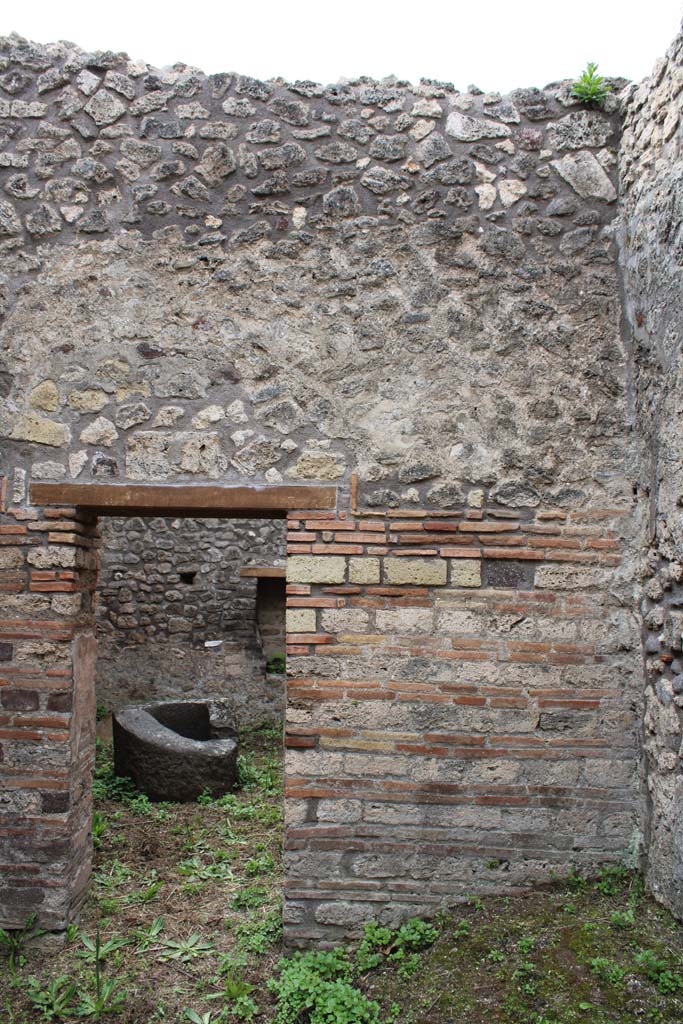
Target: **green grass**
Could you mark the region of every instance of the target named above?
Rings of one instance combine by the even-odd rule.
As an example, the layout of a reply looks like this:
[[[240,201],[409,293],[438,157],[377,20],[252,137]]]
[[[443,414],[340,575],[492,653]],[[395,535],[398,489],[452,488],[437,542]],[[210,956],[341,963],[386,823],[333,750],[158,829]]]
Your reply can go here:
[[[680,1024],[683,1019],[683,928],[644,892],[639,877],[616,865],[606,866],[589,879],[578,872],[528,894],[497,898],[463,894],[463,904],[429,922],[412,920],[396,930],[371,922],[355,947],[282,958],[281,900],[282,778],[279,731],[257,731],[245,736],[240,771],[242,788],[217,801],[205,796],[195,805],[152,805],[113,774],[109,749],[98,750],[95,815],[99,842],[90,894],[80,924],[69,928],[65,949],[49,957],[33,947],[36,923],[28,922],[24,933],[0,934],[0,952],[11,958],[0,965],[0,1022],[10,1024],[99,1020],[122,1024],[255,1022],[259,1024],[618,1024]]]

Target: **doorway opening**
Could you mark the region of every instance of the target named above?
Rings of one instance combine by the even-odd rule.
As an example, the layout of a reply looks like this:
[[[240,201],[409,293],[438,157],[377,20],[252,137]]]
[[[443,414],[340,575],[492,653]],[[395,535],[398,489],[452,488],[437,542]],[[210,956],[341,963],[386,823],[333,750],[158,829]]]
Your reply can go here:
[[[284,713],[285,593],[286,522],[282,519],[244,519],[134,516],[100,518],[101,546],[95,621],[98,644],[96,691],[98,708],[112,712],[130,702],[207,698],[221,701],[240,729],[259,725],[282,726]]]
[[[100,517],[101,550],[95,617],[98,651],[95,688],[98,718],[92,813],[96,836],[92,887],[82,915],[84,931],[93,930],[98,912],[126,907],[129,932],[143,931],[148,921],[164,916],[157,942],[171,952],[194,934],[217,951],[203,955],[206,969],[214,957],[239,959],[254,946],[275,946],[281,929],[283,809],[283,736],[285,696],[285,519],[137,517]],[[150,777],[140,784],[143,793],[115,774],[112,743],[121,738],[122,723],[139,704],[185,709],[188,722],[198,705],[200,701],[223,730],[234,728],[238,736],[237,785],[225,795],[212,797],[209,787],[181,773],[185,758],[198,770],[190,752],[177,751],[173,774],[179,787],[175,799],[159,803],[143,796],[159,787],[160,759],[138,758],[134,769],[150,766]],[[112,872],[121,880],[112,888]]]
[[[108,576],[117,600],[95,602],[97,560],[92,546],[98,522],[106,538],[110,520],[117,519],[140,531],[156,530],[156,537],[182,529],[182,522],[216,520],[216,537],[222,523],[268,521],[281,530],[288,512],[335,508],[335,488],[255,488],[133,487],[94,485],[33,485],[33,504],[57,505],[82,525],[83,556],[71,576],[84,597],[73,643],[66,647],[73,659],[72,799],[78,799],[64,824],[73,829],[72,854],[63,878],[65,925],[83,909],[83,926],[105,919],[115,928],[140,910],[143,916],[134,928],[164,928],[148,938],[167,951],[168,959],[188,964],[195,956],[241,955],[276,938],[281,928],[279,853],[282,830],[282,718],[274,723],[247,721],[240,762],[240,789],[217,800],[208,794],[191,805],[154,804],[113,773],[110,751],[102,751],[94,773],[95,813],[91,818],[90,788],[95,710],[95,632],[98,619],[112,626],[116,617],[131,616],[125,632],[140,632],[140,644],[147,638],[149,605],[161,609],[154,639],[178,643],[189,631],[171,626],[172,617],[190,620],[189,634],[199,627],[212,631],[201,636],[202,650],[210,655],[230,642],[210,600],[212,587],[202,594],[205,561],[198,543],[180,554],[174,546],[154,544],[156,561],[144,561],[135,581],[119,567]],[[285,555],[264,558],[264,545],[256,543],[254,552],[233,565],[234,584],[251,590],[253,642],[264,662],[269,661],[283,631],[273,610],[285,587]],[[223,684],[223,697],[231,698],[225,681],[236,682],[223,665],[223,672],[210,678]],[[202,950],[196,945],[206,940],[193,938],[200,924],[213,929]],[[149,697],[138,665],[135,699]],[[94,883],[86,900],[93,843],[96,855]],[[170,615],[175,608],[187,610],[190,604],[197,613],[197,623],[187,615]],[[157,606],[149,594],[160,576]],[[176,588],[181,597],[169,599],[169,589]],[[105,658],[99,672],[109,671]]]

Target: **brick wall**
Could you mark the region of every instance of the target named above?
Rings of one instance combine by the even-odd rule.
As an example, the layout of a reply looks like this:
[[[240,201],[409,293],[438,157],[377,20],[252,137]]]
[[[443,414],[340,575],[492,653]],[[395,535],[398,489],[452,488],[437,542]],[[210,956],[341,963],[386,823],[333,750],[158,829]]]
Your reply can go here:
[[[637,708],[633,705],[631,651],[636,641],[631,616],[609,593],[619,571],[623,510],[503,509],[474,494],[476,505],[443,512],[407,510],[297,514],[289,516],[287,601],[289,693],[286,738],[286,929],[290,943],[336,939],[372,915],[391,922],[453,902],[469,893],[518,889],[574,865],[633,856],[638,841]],[[3,921],[19,926],[33,908],[47,927],[62,928],[79,904],[88,875],[94,676],[91,600],[98,540],[93,526],[68,509],[13,509],[1,517],[2,586],[6,599],[1,629],[0,752],[6,784],[3,796]]]
[[[285,916],[288,938],[294,943],[339,936],[370,916],[390,922],[464,898],[468,892],[511,891],[575,865],[635,857],[638,849],[638,714],[632,698],[633,670],[627,654],[639,642],[632,615],[609,595],[610,579],[618,571],[624,510],[503,509],[483,506],[445,512],[403,511],[326,514],[304,519],[289,516],[287,601],[289,690],[286,733],[287,870]]]
[[[94,688],[95,644],[92,632],[91,599],[95,576],[97,537],[93,525],[79,517],[73,509],[14,509],[0,515],[0,766],[4,778],[0,792],[0,915],[4,927],[23,927],[29,914],[37,911],[42,927],[61,930],[72,919],[83,897],[89,876],[91,851],[91,802],[90,785],[94,751]]]

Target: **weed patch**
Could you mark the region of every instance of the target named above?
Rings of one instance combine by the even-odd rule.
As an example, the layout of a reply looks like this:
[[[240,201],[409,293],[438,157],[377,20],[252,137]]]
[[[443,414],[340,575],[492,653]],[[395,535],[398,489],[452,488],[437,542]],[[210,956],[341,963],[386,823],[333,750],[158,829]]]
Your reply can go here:
[[[3,1024],[74,1024],[78,1021],[110,1021],[114,1024],[233,1024],[243,1021],[259,1024],[633,1024],[679,1024],[683,1018],[683,928],[645,894],[639,877],[612,864],[588,876],[578,871],[528,895],[493,898],[472,895],[452,914],[440,913],[432,923],[413,919],[394,929],[377,922],[368,923],[355,946],[282,958],[281,896],[282,780],[279,731],[256,731],[245,738],[240,766],[241,789],[215,800],[205,793],[195,805],[152,805],[114,775],[110,749],[99,746],[94,823],[98,840],[91,891],[80,924],[68,927],[66,948],[49,958],[33,948],[41,935],[31,919],[21,931],[0,933],[0,950],[9,969],[0,971],[0,1019]]]

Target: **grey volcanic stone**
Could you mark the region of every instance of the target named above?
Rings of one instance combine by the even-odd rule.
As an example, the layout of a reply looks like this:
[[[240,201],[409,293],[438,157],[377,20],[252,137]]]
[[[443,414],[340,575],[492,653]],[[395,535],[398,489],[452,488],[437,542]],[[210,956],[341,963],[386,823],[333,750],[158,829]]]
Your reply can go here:
[[[586,199],[590,198],[603,200],[608,203],[613,202],[617,196],[616,189],[601,165],[591,152],[583,150],[574,155],[569,154],[561,159],[552,161],[552,165],[579,196]]]
[[[354,188],[347,186],[339,186],[324,196],[323,201],[323,209],[325,213],[333,217],[347,217],[356,216],[361,210],[361,204],[358,196]]]
[[[446,133],[461,141],[474,141],[484,138],[508,137],[511,133],[511,129],[502,123],[479,119],[454,111],[448,117],[446,125]]]
[[[298,81],[288,86],[289,90],[309,98],[314,97],[320,97],[323,93],[323,88],[320,84],[305,80],[303,81]]]
[[[36,79],[36,89],[39,94],[52,90],[68,82],[68,76],[60,68],[52,68]]]
[[[215,798],[232,790],[236,784],[238,743],[234,728],[212,720],[209,702],[180,701],[128,706],[113,715],[114,762],[116,775],[131,777],[138,788],[152,800],[194,801],[206,790]]]
[[[256,114],[256,109],[250,101],[246,99],[237,99],[230,97],[223,102],[222,107],[223,111],[230,116],[243,117],[248,117]]]
[[[333,142],[316,149],[315,154],[319,159],[328,162],[338,164],[355,162],[359,154],[357,150],[349,144],[341,142]]]
[[[445,160],[452,156],[452,151],[446,139],[439,132],[433,132],[417,146],[417,156],[427,169],[438,161]]]
[[[269,106],[271,112],[284,121],[291,125],[299,127],[303,127],[309,124],[310,118],[309,106],[299,101],[275,98]]]
[[[548,205],[546,212],[548,216],[567,216],[575,213],[577,209],[577,205],[574,200],[567,196],[561,196],[551,201]]]
[[[380,135],[373,140],[369,148],[369,153],[373,158],[392,162],[400,160],[404,158],[407,143],[407,139],[400,135],[388,136]]]
[[[152,113],[154,111],[163,110],[167,109],[167,102],[174,97],[173,91],[154,91],[138,98],[131,104],[130,113],[136,116]]]
[[[270,119],[265,119],[260,121],[253,123],[246,135],[247,141],[256,144],[271,143],[279,143],[281,136],[281,128],[277,121]]]
[[[181,138],[183,134],[183,130],[178,120],[174,119],[162,120],[156,117],[151,116],[143,118],[140,131],[143,137],[156,137],[164,139],[170,139]]]
[[[365,121],[355,118],[349,118],[341,122],[338,129],[338,135],[352,139],[360,144],[367,144],[373,136],[373,132],[369,125]]]
[[[397,173],[382,167],[373,167],[368,170],[361,179],[361,184],[375,195],[385,195],[402,187],[407,183],[407,179],[403,176]]]
[[[233,151],[222,142],[219,142],[205,150],[201,161],[197,166],[196,171],[211,185],[218,185],[223,179],[231,174],[236,170],[237,164]]]
[[[162,157],[163,152],[162,148],[158,144],[142,141],[135,139],[124,139],[121,144],[121,151],[124,156],[143,167],[154,163]]]
[[[101,89],[91,97],[85,107],[86,112],[90,115],[98,126],[111,124],[117,120],[125,113],[126,109],[125,105],[120,100],[105,89]]]
[[[591,147],[601,147],[605,146],[613,133],[613,127],[609,120],[599,113],[586,111],[579,111],[568,114],[558,122],[548,124],[547,129],[548,144],[551,148],[560,149],[581,149]]]
[[[106,165],[90,157],[86,157],[77,161],[73,166],[73,173],[88,180],[101,184],[111,179],[112,175]]]
[[[400,469],[398,475],[399,480],[405,484],[414,483],[430,479],[439,475],[440,471],[439,467],[428,461],[415,461],[407,464]]]
[[[0,77],[0,89],[5,92],[11,95],[16,95],[25,89],[31,84],[32,80],[30,75],[18,69],[13,69]]]
[[[34,211],[26,217],[26,226],[27,230],[30,234],[38,236],[58,232],[61,230],[63,222],[56,211],[46,203],[41,203]]]
[[[119,93],[129,100],[133,100],[135,96],[136,90],[133,80],[127,76],[111,70],[106,73],[104,84],[115,91]]]
[[[435,169],[431,172],[430,177],[437,180],[444,185],[461,185],[468,184],[474,181],[475,171],[474,163],[468,159],[457,159]]]
[[[0,235],[11,235],[21,233],[21,222],[12,204],[7,201],[0,200]]]
[[[281,171],[276,171],[272,177],[264,180],[261,184],[250,190],[253,194],[259,196],[266,196],[280,194],[284,194],[290,191],[289,181],[285,172]]]
[[[530,120],[543,120],[551,115],[550,103],[549,98],[545,93],[536,88],[524,88],[515,90],[510,95],[510,99],[521,114]]]
[[[267,170],[272,170],[281,169],[303,163],[306,158],[306,153],[302,146],[297,143],[290,142],[278,147],[271,149],[259,151],[257,155],[260,163],[263,168]]]
[[[108,221],[106,215],[103,211],[95,210],[83,216],[78,222],[78,228],[79,232],[88,233],[99,233],[107,231],[109,227]]]
[[[209,191],[195,176],[191,175],[173,186],[173,191],[181,193],[193,199],[201,201],[207,201],[211,198]]]
[[[148,406],[141,402],[121,405],[117,411],[115,418],[116,425],[123,429],[128,429],[133,426],[140,424],[150,418],[152,414]]]
[[[495,490],[491,494],[491,500],[505,506],[522,507],[536,507],[540,502],[540,497],[536,489],[523,483],[512,482],[503,485]]]
[[[487,107],[487,113],[491,116],[496,118],[506,123],[518,124],[521,120],[519,113],[512,102],[507,98],[502,98],[500,101]]]
[[[253,99],[262,100],[267,100],[273,92],[273,86],[269,83],[263,82],[254,78],[246,76],[238,76],[235,87],[238,94],[244,94],[249,96]]]
[[[328,176],[328,170],[323,168],[315,168],[317,169],[307,170],[295,173],[292,178],[292,183],[294,187],[302,188],[315,186],[324,183]]]

